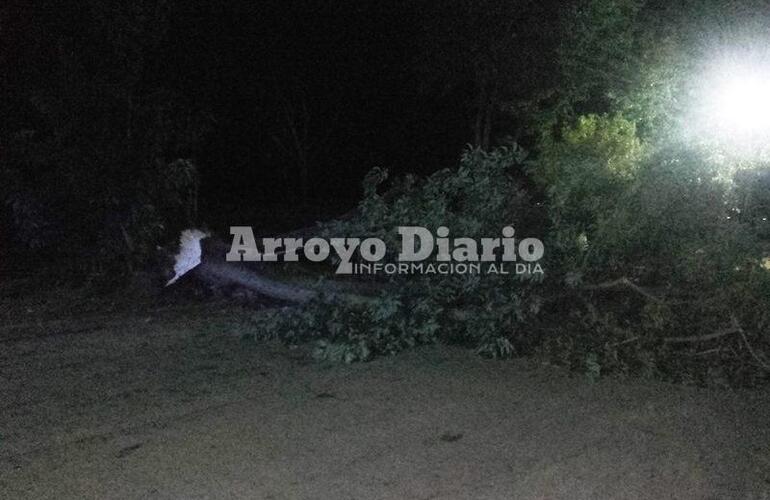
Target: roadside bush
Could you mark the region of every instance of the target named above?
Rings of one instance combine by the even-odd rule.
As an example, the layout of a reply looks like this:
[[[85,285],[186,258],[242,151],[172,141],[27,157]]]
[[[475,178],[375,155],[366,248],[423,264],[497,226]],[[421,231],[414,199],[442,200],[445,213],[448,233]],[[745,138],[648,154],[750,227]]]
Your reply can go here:
[[[424,275],[393,275],[385,279],[383,294],[364,304],[353,305],[346,303],[331,306],[324,300],[296,310],[270,313],[264,329],[271,336],[281,337],[290,341],[321,340],[317,353],[321,358],[350,361],[367,359],[376,355],[395,353],[405,348],[438,340],[458,342],[471,346],[484,355],[494,357],[526,352],[535,338],[525,325],[539,310],[541,300],[538,290],[540,275],[521,276],[460,274],[428,274]],[[520,148],[513,146],[486,152],[479,149],[468,149],[463,155],[458,169],[439,171],[420,183],[409,177],[393,182],[388,190],[381,192],[387,179],[387,171],[372,170],[365,183],[365,195],[356,217],[345,221],[334,221],[320,228],[328,236],[343,234],[380,237],[392,248],[400,248],[396,226],[417,225],[434,230],[441,225],[451,229],[450,237],[461,235],[476,238],[498,235],[505,225],[515,226],[517,234],[527,233],[536,217],[528,197],[515,179],[515,173],[522,169],[526,156]]]
[[[550,223],[547,248],[557,249],[549,261],[549,283],[560,281],[575,291],[550,304],[540,353],[593,375],[615,371],[651,375],[677,380],[751,385],[767,379],[770,366],[763,353],[770,351],[766,332],[770,274],[763,264],[764,246],[756,212],[765,211],[763,197],[755,194],[756,202],[747,208],[745,197],[723,173],[730,168],[715,161],[705,153],[678,143],[657,146],[656,151],[643,153],[638,141],[615,127],[603,127],[627,148],[602,148],[603,135],[590,134],[588,153],[570,133],[556,146],[547,143],[542,157],[531,170],[548,192]],[[627,161],[620,175],[611,163],[617,156]],[[756,213],[752,218],[738,216],[746,209]],[[586,126],[583,118],[575,129]],[[743,174],[754,179],[762,176]]]
[[[380,236],[390,246],[399,244],[395,228],[400,225],[448,226],[454,234],[477,238],[498,234],[503,225],[515,225],[518,234],[541,237],[546,243],[545,275],[394,275],[382,280],[382,293],[370,301],[356,304],[319,301],[302,308],[269,313],[261,328],[267,335],[295,342],[315,340],[319,358],[351,362],[435,341],[458,342],[490,357],[536,354],[554,363],[568,366],[593,378],[608,373],[625,373],[695,383],[751,385],[768,381],[770,343],[766,333],[770,324],[770,271],[757,225],[734,215],[739,194],[708,156],[674,143],[652,151],[635,136],[633,125],[621,117],[591,116],[564,130],[561,139],[549,137],[538,159],[529,161],[518,147],[466,151],[457,170],[443,170],[420,182],[412,178],[395,180],[386,191],[387,172],[373,170],[366,181],[364,198],[355,217],[321,226],[326,235]],[[534,202],[515,179],[525,171],[545,193],[545,207]]]

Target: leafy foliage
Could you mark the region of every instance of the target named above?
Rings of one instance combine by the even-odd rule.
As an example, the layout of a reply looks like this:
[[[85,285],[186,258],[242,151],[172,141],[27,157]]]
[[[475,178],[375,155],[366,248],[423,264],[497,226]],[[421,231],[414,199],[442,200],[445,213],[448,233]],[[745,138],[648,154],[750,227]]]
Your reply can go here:
[[[539,159],[532,170],[533,177],[544,189],[550,200],[556,218],[570,220],[572,224],[588,226],[610,211],[620,195],[636,175],[639,161],[643,155],[643,146],[637,137],[635,124],[618,115],[612,116],[587,115],[579,118],[574,126],[564,127],[558,139],[547,132],[541,142]],[[591,230],[590,226],[581,230]]]
[[[506,356],[528,349],[532,339],[526,333],[525,322],[538,312],[542,301],[537,291],[539,275],[521,276],[462,274],[427,274],[423,275],[393,275],[388,278],[385,292],[373,301],[356,305],[345,303],[331,307],[324,300],[293,312],[285,311],[270,314],[266,331],[292,341],[322,339],[316,354],[323,358],[349,361],[367,359],[372,356],[397,352],[405,348],[441,340],[466,343],[488,357]],[[380,237],[393,249],[401,244],[395,227],[412,224],[432,228],[445,225],[456,235],[478,238],[499,234],[502,227],[510,224],[523,233],[534,218],[528,198],[512,174],[521,169],[526,155],[519,147],[503,147],[488,153],[478,149],[467,149],[457,170],[441,170],[419,184],[412,176],[395,182],[383,195],[377,191],[387,178],[387,172],[375,169],[367,178],[358,216],[348,221],[335,221],[321,228],[328,236],[343,234]]]
[[[379,189],[388,177],[384,170],[370,172],[358,216],[321,227],[328,235],[349,234],[377,236],[397,246],[396,225],[450,226],[455,233],[479,237],[496,233],[502,225],[513,224],[524,233],[546,228],[546,275],[501,276],[497,275],[431,275],[391,276],[383,294],[369,303],[328,305],[324,300],[298,310],[271,314],[266,332],[292,341],[319,340],[317,354],[325,359],[356,361],[439,340],[469,344],[482,354],[494,357],[537,353],[548,360],[582,371],[591,378],[615,371],[696,383],[757,384],[768,379],[770,280],[765,229],[759,222],[768,208],[762,185],[767,175],[743,175],[740,189],[720,175],[724,166],[704,152],[678,143],[647,145],[640,140],[631,122],[619,116],[589,115],[563,130],[559,138],[547,137],[538,158],[529,160],[519,147],[503,147],[489,152],[467,149],[457,170],[440,171],[421,183],[412,178],[395,181],[383,194]],[[525,170],[546,193],[545,218],[513,176]],[[751,216],[737,217],[745,209]]]

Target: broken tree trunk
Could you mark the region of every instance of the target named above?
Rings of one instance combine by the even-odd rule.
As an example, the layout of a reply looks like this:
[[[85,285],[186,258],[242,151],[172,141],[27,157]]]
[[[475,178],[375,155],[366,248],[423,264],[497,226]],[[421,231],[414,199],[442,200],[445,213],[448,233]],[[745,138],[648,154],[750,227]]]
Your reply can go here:
[[[303,304],[315,299],[331,302],[365,303],[372,300],[372,288],[348,283],[328,281],[312,286],[295,283],[288,278],[276,277],[274,273],[268,273],[267,268],[275,263],[247,262],[226,262],[226,254],[229,249],[228,245],[205,232],[193,228],[181,232],[179,250],[174,259],[174,276],[167,282],[166,286],[172,285],[184,276],[190,275],[213,288],[222,288],[230,286],[240,287],[260,296],[297,304]]]

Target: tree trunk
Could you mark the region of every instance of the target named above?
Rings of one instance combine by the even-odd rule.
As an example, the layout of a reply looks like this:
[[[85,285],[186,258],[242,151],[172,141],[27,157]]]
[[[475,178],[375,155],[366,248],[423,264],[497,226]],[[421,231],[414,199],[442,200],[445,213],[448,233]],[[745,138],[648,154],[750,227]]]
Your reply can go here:
[[[473,145],[487,151],[491,143],[492,128],[494,115],[495,97],[495,88],[490,88],[490,84],[483,78],[479,78],[479,92],[476,109],[476,114],[474,126],[474,140]]]
[[[179,252],[173,259],[173,269],[162,269],[167,276],[175,275],[165,286],[173,284],[180,278],[189,273],[213,289],[220,289],[231,286],[241,287],[260,296],[297,304],[303,304],[315,299],[324,300],[330,303],[343,302],[358,304],[376,301],[376,294],[382,288],[348,282],[328,281],[314,285],[310,283],[303,284],[275,274],[266,272],[271,264],[255,262],[227,262],[225,257],[229,247],[226,243],[197,230],[187,230],[182,233]]]
[[[476,116],[474,126],[474,136],[473,145],[476,147],[483,147],[484,129],[485,122],[486,94],[486,86],[483,81],[479,81],[479,93],[476,108]]]
[[[493,108],[493,104],[491,98],[486,104],[484,114],[484,125],[482,133],[482,141],[480,145],[483,150],[488,150],[490,146],[490,141],[492,122]]]

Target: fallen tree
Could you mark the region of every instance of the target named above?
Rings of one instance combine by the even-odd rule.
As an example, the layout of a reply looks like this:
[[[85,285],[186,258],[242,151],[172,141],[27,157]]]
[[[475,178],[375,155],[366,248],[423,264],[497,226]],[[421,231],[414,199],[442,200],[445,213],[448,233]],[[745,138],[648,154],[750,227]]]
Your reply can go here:
[[[271,264],[229,262],[224,258],[231,246],[207,233],[198,229],[188,229],[181,232],[178,251],[174,257],[174,276],[166,282],[166,286],[172,285],[188,273],[193,273],[195,278],[210,288],[219,289],[229,287],[241,287],[260,297],[283,301],[294,304],[304,304],[316,299],[331,302],[346,302],[357,303],[372,300],[365,293],[368,287],[347,283],[328,281],[316,286],[306,283],[293,282],[285,277],[279,278],[272,277],[267,268]],[[301,233],[292,231],[293,236]]]
[[[768,380],[770,273],[760,265],[761,255],[744,223],[724,218],[724,204],[714,204],[720,184],[692,184],[688,176],[704,175],[700,167],[687,170],[683,161],[653,159],[635,166],[631,180],[595,179],[588,185],[579,168],[551,178],[545,204],[534,203],[517,179],[524,173],[537,181],[539,164],[552,158],[526,163],[524,153],[516,147],[491,151],[467,150],[458,169],[440,171],[421,183],[412,178],[396,179],[387,194],[380,194],[387,173],[376,169],[366,179],[364,200],[350,215],[293,233],[301,237],[347,235],[378,238],[397,248],[397,225],[450,226],[453,234],[477,238],[499,233],[501,226],[512,225],[525,234],[542,234],[546,245],[545,275],[395,275],[342,280],[331,272],[335,265],[312,267],[308,273],[296,272],[301,266],[267,262],[225,262],[230,243],[190,230],[183,236],[193,260],[178,259],[177,272],[192,269],[193,278],[214,287],[236,286],[248,290],[256,300],[269,297],[291,307],[272,308],[255,320],[255,335],[295,342],[314,341],[320,358],[353,361],[396,352],[415,345],[439,341],[463,343],[485,356],[536,355],[594,376],[610,372],[633,373],[687,382],[752,385]],[[590,203],[593,188],[601,192],[601,203]],[[675,220],[660,210],[661,202],[676,214]],[[687,184],[687,198],[676,186]],[[581,182],[581,190],[575,190],[572,182]]]

